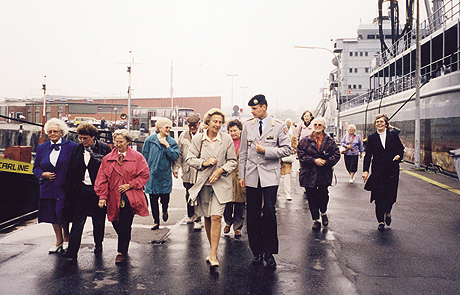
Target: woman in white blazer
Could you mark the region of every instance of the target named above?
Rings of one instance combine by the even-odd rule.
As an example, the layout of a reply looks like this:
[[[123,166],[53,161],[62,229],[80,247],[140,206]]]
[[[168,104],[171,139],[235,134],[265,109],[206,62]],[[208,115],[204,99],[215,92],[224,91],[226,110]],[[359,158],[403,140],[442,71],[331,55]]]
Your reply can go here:
[[[220,237],[222,216],[227,202],[231,202],[233,197],[232,177],[231,172],[236,168],[237,162],[233,141],[230,135],[220,132],[222,125],[225,121],[225,114],[219,109],[213,108],[207,112],[204,118],[204,123],[209,127],[202,135],[194,136],[186,160],[188,164],[197,170],[197,178],[194,185],[189,189],[190,197],[190,201],[196,208],[195,212],[200,216],[203,216],[205,220],[205,228],[210,246],[210,252],[205,261],[213,267],[219,266],[217,255],[218,245]]]

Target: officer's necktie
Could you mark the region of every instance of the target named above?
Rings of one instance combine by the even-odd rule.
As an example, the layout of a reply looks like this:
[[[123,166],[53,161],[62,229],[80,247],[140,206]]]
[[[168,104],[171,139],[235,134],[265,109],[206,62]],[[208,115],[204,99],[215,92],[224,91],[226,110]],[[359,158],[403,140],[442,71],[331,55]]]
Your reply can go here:
[[[262,135],[263,122],[260,120],[259,123],[259,134]]]

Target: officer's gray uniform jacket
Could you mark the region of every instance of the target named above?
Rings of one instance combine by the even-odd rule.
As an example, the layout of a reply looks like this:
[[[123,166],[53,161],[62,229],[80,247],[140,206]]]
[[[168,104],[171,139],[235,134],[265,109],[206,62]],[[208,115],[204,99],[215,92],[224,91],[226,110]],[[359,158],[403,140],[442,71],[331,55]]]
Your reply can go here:
[[[196,169],[192,168],[186,161],[186,159],[191,143],[192,139],[192,135],[191,135],[189,130],[188,130],[181,133],[179,137],[177,142],[179,150],[179,157],[174,163],[173,168],[173,172],[178,172],[180,167],[182,170],[182,178],[183,182],[188,183],[194,183],[196,178]],[[199,134],[201,133],[196,133]]]
[[[280,158],[287,156],[291,154],[291,141],[284,123],[277,120],[270,116],[270,119],[263,131],[262,135],[259,135],[259,124],[257,118],[250,119],[244,124],[239,155],[239,179],[245,179],[245,185],[251,187],[257,188],[260,180],[261,187],[278,186],[280,178]],[[256,145],[259,140],[265,148],[265,154],[256,152]]]

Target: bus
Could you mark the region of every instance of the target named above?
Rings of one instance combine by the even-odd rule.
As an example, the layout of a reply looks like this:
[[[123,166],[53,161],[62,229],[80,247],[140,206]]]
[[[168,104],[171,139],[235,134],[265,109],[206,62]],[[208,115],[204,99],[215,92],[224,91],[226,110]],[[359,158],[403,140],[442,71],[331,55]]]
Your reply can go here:
[[[171,108],[169,107],[139,107],[132,110],[132,122],[133,130],[138,130],[142,132],[147,132],[153,127],[155,127],[155,123],[159,118],[164,117],[170,119],[173,123],[173,127],[182,127],[187,126],[186,119],[190,114],[194,113],[194,108],[178,107]]]

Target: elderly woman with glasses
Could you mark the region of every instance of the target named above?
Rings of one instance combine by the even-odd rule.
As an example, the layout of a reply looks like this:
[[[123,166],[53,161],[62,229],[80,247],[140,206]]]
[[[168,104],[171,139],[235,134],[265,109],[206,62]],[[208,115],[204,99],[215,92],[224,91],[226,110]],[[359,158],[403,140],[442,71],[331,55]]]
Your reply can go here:
[[[62,138],[67,134],[68,128],[64,122],[56,118],[51,118],[45,125],[44,129],[47,134],[50,141],[39,145],[36,154],[33,171],[35,177],[40,180],[40,194],[38,214],[38,222],[46,222],[52,224],[56,238],[56,244],[49,249],[49,253],[55,253],[61,250],[66,250],[68,246],[69,230],[69,224],[63,221],[63,212],[67,188],[67,184],[66,180],[72,151],[77,144]]]
[[[168,219],[168,207],[170,199],[170,194],[172,190],[172,167],[174,163],[179,157],[179,150],[176,141],[169,135],[172,127],[172,121],[166,118],[161,118],[156,121],[156,133],[149,136],[145,141],[143,146],[142,153],[148,164],[150,171],[150,177],[144,191],[150,196],[150,202],[152,214],[154,222],[152,230],[158,230],[160,225],[159,208],[159,199],[162,205],[162,218],[165,223]]]
[[[339,161],[340,157],[339,149],[335,141],[324,132],[326,124],[326,119],[319,117],[314,119],[311,123],[313,127],[313,133],[301,139],[297,152],[301,167],[299,177],[301,186],[306,188],[306,193],[312,218],[314,222],[312,228],[316,231],[320,230],[321,226],[319,219],[321,212],[322,226],[328,226],[328,218],[326,212],[329,199],[328,188],[331,185],[333,176],[333,166]]]
[[[124,263],[128,250],[131,237],[131,230],[134,214],[145,216],[149,216],[147,201],[144,194],[143,189],[149,178],[149,168],[142,154],[129,147],[132,137],[126,129],[115,130],[113,134],[114,149],[107,155],[102,160],[95,182],[94,190],[99,198],[99,204],[100,209],[107,205],[107,218],[112,224],[118,236],[118,253],[115,260],[116,264]]]

